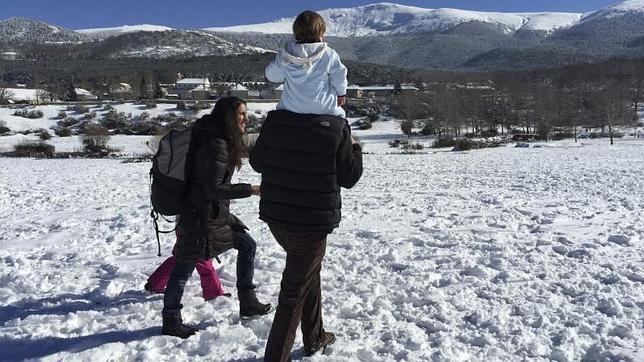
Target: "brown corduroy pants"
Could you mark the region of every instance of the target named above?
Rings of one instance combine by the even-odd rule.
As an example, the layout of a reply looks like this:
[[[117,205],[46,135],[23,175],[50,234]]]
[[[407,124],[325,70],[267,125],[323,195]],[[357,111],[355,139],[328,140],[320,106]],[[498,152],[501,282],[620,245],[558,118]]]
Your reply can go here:
[[[321,288],[320,279],[321,263],[325,254],[327,233],[321,232],[295,233],[271,225],[271,231],[277,241],[286,251],[286,265],[282,277],[278,305],[272,325],[265,352],[264,361],[269,362],[290,360],[290,354],[298,325],[301,321],[301,328],[304,346],[309,346],[318,338],[323,326],[321,308]]]

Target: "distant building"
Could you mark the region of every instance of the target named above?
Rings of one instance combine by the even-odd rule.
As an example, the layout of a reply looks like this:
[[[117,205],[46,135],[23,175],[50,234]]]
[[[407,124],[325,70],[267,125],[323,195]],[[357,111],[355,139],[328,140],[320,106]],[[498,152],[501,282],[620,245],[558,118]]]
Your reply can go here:
[[[198,97],[203,97],[205,92],[207,91],[209,96],[211,88],[211,84],[208,78],[185,78],[177,81],[175,85],[175,93],[178,95],[179,99],[194,99],[192,95],[195,95]],[[196,93],[191,92],[194,90]],[[206,97],[201,99],[207,99]]]
[[[77,100],[82,101],[91,101],[96,100],[99,98],[97,96],[86,90],[82,88],[75,88],[75,91],[77,96]]]
[[[128,83],[119,83],[110,86],[109,90],[109,94],[110,98],[115,99],[123,100],[128,99],[132,99],[133,95],[132,88]]]
[[[249,94],[249,90],[244,85],[240,84],[235,84],[229,91],[229,95],[238,97],[243,99],[248,98]]]
[[[211,92],[209,88],[207,88],[203,85],[200,85],[189,91],[190,97],[190,99],[195,100],[205,100],[210,99],[211,95]]]

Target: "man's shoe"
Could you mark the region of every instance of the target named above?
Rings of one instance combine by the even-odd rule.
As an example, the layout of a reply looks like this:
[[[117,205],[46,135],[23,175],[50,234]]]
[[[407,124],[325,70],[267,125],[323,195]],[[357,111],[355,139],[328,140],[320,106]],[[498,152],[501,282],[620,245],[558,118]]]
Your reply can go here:
[[[256,317],[268,314],[271,310],[271,303],[263,304],[258,301],[254,290],[249,290],[247,291],[238,291],[238,294],[240,306],[240,317],[244,320],[248,319],[252,319]]]
[[[171,313],[162,313],[163,318],[162,335],[175,336],[180,338],[185,339],[195,334],[198,330],[197,328],[187,325],[183,324],[180,312],[178,311]]]
[[[326,347],[334,343],[336,340],[334,333],[322,330],[317,340],[313,342],[310,346],[305,346],[304,348],[305,356],[312,356],[317,352],[321,350],[323,351]]]

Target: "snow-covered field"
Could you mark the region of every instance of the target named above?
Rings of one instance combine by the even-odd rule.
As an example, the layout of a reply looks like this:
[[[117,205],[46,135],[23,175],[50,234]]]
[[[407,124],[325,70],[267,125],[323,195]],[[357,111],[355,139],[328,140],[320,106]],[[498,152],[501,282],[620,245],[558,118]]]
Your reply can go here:
[[[36,109],[43,112],[43,117],[39,119],[29,119],[13,115],[16,110],[9,107],[0,107],[0,122],[10,129],[15,132],[32,131],[43,129],[47,130],[53,137],[48,143],[53,145],[57,152],[74,152],[82,150],[82,144],[79,136],[63,137],[54,136],[54,130],[59,120],[55,118],[62,110],[70,117],[81,118],[83,114],[77,114],[73,111],[66,111],[67,105],[43,105],[26,108],[29,110]],[[210,112],[213,108],[201,110],[196,115],[191,111],[181,111],[176,109],[176,104],[164,103],[159,103],[156,108],[148,109],[144,106],[131,103],[123,103],[121,104],[112,104],[114,111],[135,117],[139,116],[144,112],[149,114],[149,119],[172,113],[189,118],[197,118]],[[155,137],[149,136],[127,136],[117,135],[110,138],[110,147],[120,150],[119,154],[132,155],[139,155],[152,152],[146,144]],[[25,135],[21,134],[17,134],[10,136],[0,136],[0,152],[11,152],[14,146],[24,141],[34,141],[39,139],[36,134]],[[265,117],[266,113],[275,108],[276,103],[256,103],[248,102],[248,112],[259,117]],[[107,112],[101,105],[88,105],[89,110],[97,113],[97,119],[101,119]]]
[[[427,151],[409,155],[397,154],[385,144],[400,133],[394,121],[374,123],[374,130],[357,132],[365,145],[364,176],[356,188],[343,191],[343,223],[330,237],[322,274],[325,327],[339,336],[329,355],[317,355],[309,360],[348,361],[435,360],[439,361],[596,360],[644,360],[644,140],[619,140],[611,147],[606,140],[585,140],[579,144],[556,142],[541,148],[500,148],[465,152]],[[204,303],[196,275],[189,281],[184,299],[184,319],[204,330],[188,340],[160,336],[162,296],[145,293],[142,284],[163,258],[156,257],[156,243],[149,214],[147,175],[150,163],[123,163],[118,160],[45,160],[0,158],[0,360],[42,359],[47,360],[260,360],[273,316],[241,324],[235,293],[235,251],[226,252],[218,269],[225,287],[234,296]],[[258,243],[256,279],[260,299],[276,303],[285,254],[257,217],[257,197],[233,202],[232,209],[249,226]],[[245,165],[235,180],[256,183],[260,177]],[[164,256],[169,255],[174,241],[169,236],[162,239]],[[295,360],[302,359],[302,347],[299,335],[294,346]]]

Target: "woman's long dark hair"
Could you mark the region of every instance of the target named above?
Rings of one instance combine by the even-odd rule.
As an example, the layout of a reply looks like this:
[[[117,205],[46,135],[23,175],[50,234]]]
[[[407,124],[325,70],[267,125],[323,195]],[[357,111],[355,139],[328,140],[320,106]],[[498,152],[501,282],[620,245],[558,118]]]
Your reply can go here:
[[[228,144],[229,158],[230,163],[239,170],[242,164],[242,157],[246,156],[246,150],[244,144],[243,146],[242,134],[239,129],[235,116],[237,110],[240,105],[246,105],[245,101],[237,97],[231,96],[220,99],[216,104],[211,114],[215,120],[215,122],[222,122],[224,126],[226,140]]]

